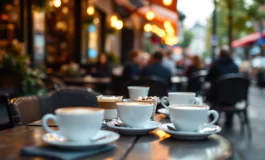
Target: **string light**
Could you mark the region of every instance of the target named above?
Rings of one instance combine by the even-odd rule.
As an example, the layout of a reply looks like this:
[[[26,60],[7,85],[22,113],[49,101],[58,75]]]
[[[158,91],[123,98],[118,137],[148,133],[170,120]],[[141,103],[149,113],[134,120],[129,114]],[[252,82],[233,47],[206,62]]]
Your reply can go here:
[[[63,7],[62,9],[62,13],[67,14],[69,11],[68,7]]]
[[[171,23],[169,21],[165,21],[164,23],[164,27],[167,28],[171,27]]]
[[[149,10],[146,14],[146,16],[147,20],[151,21],[152,20],[155,18],[155,15],[153,11],[151,10]]]
[[[87,9],[87,14],[90,16],[94,14],[95,10],[95,9],[93,5],[89,5]]]
[[[54,0],[53,5],[57,8],[61,6],[61,0]]]
[[[145,24],[144,28],[145,32],[149,32],[152,31],[152,25],[148,23],[146,24]]]
[[[163,4],[167,6],[171,5],[172,4],[172,0],[163,0]]]
[[[116,25],[116,29],[120,30],[120,28],[121,30],[123,26],[123,22],[121,20],[117,20],[116,23],[115,27]]]

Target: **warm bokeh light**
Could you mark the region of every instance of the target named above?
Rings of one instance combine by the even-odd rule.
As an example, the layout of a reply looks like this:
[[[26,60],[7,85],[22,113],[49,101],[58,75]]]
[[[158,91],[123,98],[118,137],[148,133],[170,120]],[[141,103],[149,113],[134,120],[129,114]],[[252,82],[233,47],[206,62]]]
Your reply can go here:
[[[99,22],[99,18],[96,18],[93,20],[94,24],[98,24]]]
[[[157,32],[158,28],[156,25],[152,25],[152,32],[155,33]]]
[[[165,40],[165,44],[172,46],[178,43],[178,38],[176,37],[166,37]]]
[[[116,21],[116,26],[115,24],[116,28],[117,29],[119,30],[122,29],[123,25],[123,22],[121,20],[117,20],[119,21]]]
[[[169,21],[165,21],[164,23],[164,27],[167,28],[171,27],[171,23]]]
[[[68,0],[63,0],[64,3],[68,3]]]
[[[58,8],[59,7],[61,6],[61,0],[54,0],[53,5]]]
[[[152,20],[155,18],[155,15],[153,11],[151,10],[149,10],[146,14],[146,16],[147,20],[151,21]]]
[[[161,30],[158,31],[158,36],[160,37],[164,37],[165,35],[165,31],[161,29]]]
[[[167,6],[171,5],[172,4],[172,0],[163,0],[163,4]]]
[[[112,15],[110,19],[110,22],[112,27],[116,27],[116,23],[118,20],[117,16],[116,15]]]
[[[145,32],[149,32],[152,31],[152,25],[148,23],[149,24],[145,24],[144,29]]]
[[[94,14],[95,10],[95,9],[93,5],[89,5],[87,9],[87,14],[90,16]]]
[[[62,9],[62,13],[67,14],[69,11],[68,7],[63,7]]]

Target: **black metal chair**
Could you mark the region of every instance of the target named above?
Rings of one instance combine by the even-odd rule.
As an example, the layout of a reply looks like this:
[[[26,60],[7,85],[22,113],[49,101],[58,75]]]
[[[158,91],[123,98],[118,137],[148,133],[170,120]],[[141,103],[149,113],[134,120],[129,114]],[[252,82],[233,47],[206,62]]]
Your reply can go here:
[[[160,97],[167,96],[168,94],[168,86],[166,82],[160,78],[156,77],[152,76],[154,77],[145,77],[135,78],[128,81],[123,88],[123,95],[126,97],[128,97],[128,91],[127,87],[130,86],[149,86],[150,88],[149,92],[149,96],[155,96]]]
[[[9,96],[7,95],[1,95],[0,98],[0,130],[1,130],[13,127],[13,122],[11,116],[11,111],[9,105]]]
[[[207,74],[208,73],[204,70],[200,70],[202,71],[198,71],[194,73],[188,78],[187,91],[190,92],[195,92],[197,96],[198,95],[204,95],[204,88],[203,86],[205,82],[205,78]]]
[[[242,134],[244,131],[244,126],[245,124],[247,128],[249,133],[249,138],[251,138],[251,129],[247,111],[249,103],[248,98],[248,90],[250,85],[250,81],[246,78],[243,76],[239,74],[228,74],[223,76],[212,85],[210,90],[211,98],[212,99],[208,99],[208,102],[210,102],[212,108],[213,108],[220,112],[231,113],[235,113],[239,116],[241,123],[241,128]],[[240,102],[244,102],[244,108],[236,108],[235,104]]]

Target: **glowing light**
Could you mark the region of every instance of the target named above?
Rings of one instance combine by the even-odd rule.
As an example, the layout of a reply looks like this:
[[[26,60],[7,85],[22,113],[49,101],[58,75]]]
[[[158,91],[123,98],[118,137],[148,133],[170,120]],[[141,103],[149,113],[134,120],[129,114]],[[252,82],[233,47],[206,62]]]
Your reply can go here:
[[[171,27],[171,23],[169,21],[165,21],[164,23],[164,27],[167,28]]]
[[[98,24],[99,23],[99,19],[97,18],[95,18],[93,22],[95,23],[93,24]]]
[[[123,25],[123,22],[121,20],[117,20],[119,21],[116,21],[116,26],[115,24],[116,28],[117,29],[119,30],[122,29]]]
[[[64,3],[68,3],[68,0],[63,0]]]
[[[155,15],[153,11],[149,10],[146,14],[146,16],[147,20],[151,21],[152,20],[155,18]]]
[[[163,0],[163,4],[167,6],[171,5],[172,4],[172,0]]]
[[[63,7],[62,9],[62,13],[67,14],[69,11],[68,7]]]
[[[87,14],[91,16],[92,15],[94,14],[95,10],[94,6],[90,5],[89,5],[87,9]]]
[[[145,24],[144,28],[145,32],[148,32],[152,31],[152,25],[150,24]]]
[[[117,16],[116,15],[112,15],[110,19],[111,25],[112,27],[116,27],[116,23],[118,20]]]
[[[152,32],[155,33],[157,32],[158,28],[156,25],[152,25]]]
[[[53,5],[57,8],[61,6],[61,0],[54,0]]]
[[[159,30],[158,33],[159,38],[160,37],[164,37],[165,35],[165,31],[163,30]]]

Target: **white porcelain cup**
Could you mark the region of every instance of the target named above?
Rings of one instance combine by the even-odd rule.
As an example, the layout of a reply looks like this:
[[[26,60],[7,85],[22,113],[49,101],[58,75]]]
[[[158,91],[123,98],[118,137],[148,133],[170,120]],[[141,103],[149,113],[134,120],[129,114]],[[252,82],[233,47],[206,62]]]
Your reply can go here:
[[[140,86],[128,86],[129,95],[130,99],[135,99],[135,98],[148,96],[149,90],[150,87]]]
[[[203,128],[207,125],[216,123],[219,117],[219,116],[218,112],[214,110],[210,110],[208,106],[198,105],[190,105],[185,104],[181,105],[170,105],[169,108],[169,114],[171,122],[172,122],[176,129],[183,131],[197,131]],[[208,118],[211,114],[214,116],[214,120],[209,123],[206,123],[208,119]]]
[[[66,137],[69,140],[79,140],[77,141],[86,140],[90,140],[94,138],[99,130],[100,130],[104,116],[104,109],[85,107],[71,107],[69,108],[61,108],[54,111],[56,115],[50,114],[46,114],[42,119],[42,124],[45,130],[50,133],[57,133],[62,136]],[[49,119],[53,120],[55,122],[59,129],[59,131],[56,131],[50,128],[47,124],[47,122]]]
[[[168,101],[170,105],[179,104],[196,104],[198,105],[202,103],[200,99],[196,97],[195,98],[196,94],[195,93],[189,92],[169,92],[167,98],[166,96],[161,99],[161,103],[163,107],[168,109],[168,107],[165,103],[165,101]]]
[[[140,128],[145,127],[148,122],[149,122],[152,115],[153,107],[153,103],[143,102],[118,102],[117,105],[118,112],[118,116],[123,123],[128,126],[134,128]]]

